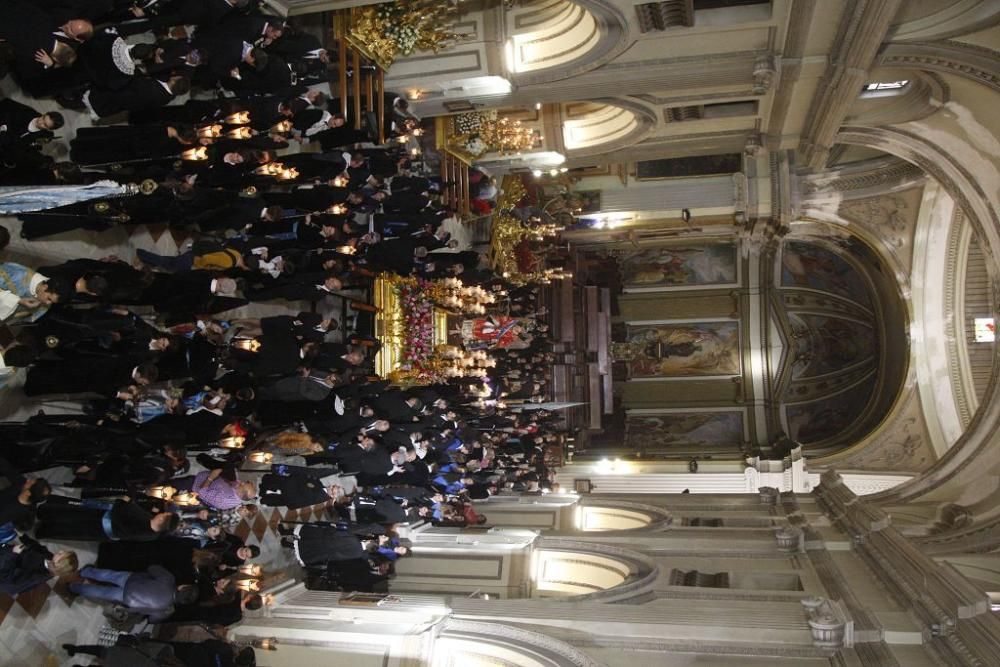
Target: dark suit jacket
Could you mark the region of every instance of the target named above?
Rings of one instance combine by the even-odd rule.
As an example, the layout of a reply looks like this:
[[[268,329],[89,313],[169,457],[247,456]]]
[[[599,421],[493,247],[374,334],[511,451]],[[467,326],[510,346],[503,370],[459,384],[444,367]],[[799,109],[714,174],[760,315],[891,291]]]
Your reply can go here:
[[[300,476],[296,475],[284,476],[268,473],[263,476],[260,483],[260,499],[262,504],[266,506],[285,506],[291,509],[297,509],[325,502],[331,498],[319,480],[310,476]]]
[[[99,117],[106,117],[124,111],[138,111],[168,105],[173,98],[173,94],[165,88],[159,80],[145,77],[134,77],[130,83],[118,90],[110,90],[95,88],[90,89],[89,100],[91,107]]]
[[[43,114],[30,107],[10,99],[1,99],[0,104],[0,132],[0,147],[7,148],[20,143],[26,143],[42,136],[52,136],[51,132],[45,131],[29,132],[28,128],[31,121]]]
[[[324,384],[309,378],[296,375],[279,379],[268,385],[261,387],[260,394],[262,399],[285,402],[300,401],[318,402],[328,398],[332,389]]]

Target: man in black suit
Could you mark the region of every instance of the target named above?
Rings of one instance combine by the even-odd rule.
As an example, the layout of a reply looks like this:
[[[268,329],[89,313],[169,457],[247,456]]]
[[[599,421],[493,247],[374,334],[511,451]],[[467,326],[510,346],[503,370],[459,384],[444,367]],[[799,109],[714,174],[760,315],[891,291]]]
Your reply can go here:
[[[74,19],[59,25],[54,19],[32,3],[21,0],[6,0],[0,3],[0,42],[5,42],[14,59],[14,70],[23,88],[33,95],[42,93],[47,87],[53,74],[51,70],[70,67],[76,60],[76,46],[93,35],[93,26],[88,20]]]
[[[172,76],[166,81],[145,77],[135,77],[125,86],[118,90],[110,90],[98,88],[91,88],[84,94],[83,101],[94,117],[103,118],[122,112],[140,111],[167,105],[177,96],[187,93],[190,89],[190,84],[187,78],[180,76]]]
[[[260,49],[260,53],[254,56],[254,65],[245,60],[240,62],[235,72],[238,76],[226,76],[220,81],[223,87],[234,92],[239,95],[248,94],[263,94],[290,95],[296,92],[292,79],[292,73],[285,60],[277,56],[269,56]]]
[[[72,360],[45,360],[37,363],[29,369],[24,389],[25,395],[32,396],[59,393],[75,394],[80,393],[96,393],[109,398],[124,397],[130,386],[142,386],[156,381],[158,372],[155,366],[130,357],[106,358],[102,357],[78,356]]]
[[[32,142],[36,139],[44,137],[51,137],[53,131],[64,125],[64,118],[60,113],[56,112],[41,113],[30,107],[10,99],[2,99],[0,103],[0,149],[6,149]]]

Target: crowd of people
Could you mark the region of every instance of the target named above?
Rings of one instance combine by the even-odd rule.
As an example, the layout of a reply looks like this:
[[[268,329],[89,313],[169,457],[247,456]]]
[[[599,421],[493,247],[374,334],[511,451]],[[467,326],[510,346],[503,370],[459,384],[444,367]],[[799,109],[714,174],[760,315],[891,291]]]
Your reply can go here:
[[[560,438],[557,416],[543,410],[510,411],[511,402],[542,402],[548,394],[552,356],[537,287],[513,287],[492,272],[477,251],[461,250],[442,225],[455,214],[440,191],[448,185],[418,171],[399,140],[420,123],[403,98],[387,93],[383,146],[374,113],[356,122],[337,113],[340,102],[308,86],[331,80],[331,56],[318,39],[244,0],[175,0],[150,3],[65,0],[0,0],[0,73],[9,72],[26,96],[55,98],[66,111],[42,113],[11,99],[0,100],[0,185],[80,186],[109,182],[128,187],[114,196],[61,199],[19,213],[28,246],[76,229],[99,231],[122,225],[165,224],[191,237],[176,256],[139,249],[135,258],[75,259],[43,267],[0,261],[0,317],[10,339],[2,343],[4,365],[25,369],[25,396],[70,398],[81,407],[71,414],[36,414],[21,422],[0,424],[0,590],[14,595],[57,576],[68,582],[71,593],[104,605],[106,614],[126,629],[137,623],[200,623],[222,628],[261,606],[259,546],[246,544],[233,530],[266,508],[311,509],[312,522],[278,524],[282,542],[312,587],[356,591],[387,591],[396,560],[411,553],[402,527],[420,520],[453,527],[488,523],[474,501],[505,493],[541,493],[553,488],[544,452]],[[476,328],[476,342],[494,357],[484,376],[458,377],[430,386],[398,386],[375,375],[373,360],[379,349],[364,295],[380,272],[427,279],[456,278],[500,296]],[[66,645],[67,652],[98,655],[108,664],[248,665],[254,649],[232,645],[222,634],[196,642],[170,642],[124,634],[115,647]],[[80,126],[69,140],[68,161],[54,161],[46,147],[71,114],[86,114],[100,126]],[[236,318],[232,310],[257,302],[285,303],[287,315]],[[47,545],[98,544],[95,563],[82,566],[76,550],[49,550]],[[499,342],[513,331],[518,345]]]

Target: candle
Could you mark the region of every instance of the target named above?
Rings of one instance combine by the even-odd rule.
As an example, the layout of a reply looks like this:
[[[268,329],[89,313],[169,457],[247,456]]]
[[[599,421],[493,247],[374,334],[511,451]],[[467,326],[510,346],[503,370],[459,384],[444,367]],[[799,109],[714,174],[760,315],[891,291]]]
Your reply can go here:
[[[148,488],[147,495],[157,498],[164,499],[169,499],[174,496],[178,489],[168,485],[159,485]]]
[[[245,438],[241,436],[233,436],[220,439],[218,443],[220,447],[231,449],[239,449],[244,448]]]
[[[293,180],[299,176],[299,172],[294,168],[289,168],[285,169],[282,169],[277,176],[279,180]]]
[[[347,210],[346,206],[339,204],[335,204],[328,209],[328,213],[335,215],[340,215],[345,214]]]
[[[417,127],[419,128],[415,128],[410,132],[415,136],[420,136],[424,133],[424,129]]]
[[[222,126],[217,124],[204,126],[198,129],[198,136],[204,138],[215,138],[221,136]]]
[[[415,148],[411,149],[411,155],[414,157],[418,157],[420,153],[420,152],[419,148]]]
[[[343,187],[347,185],[348,180],[342,176],[338,176],[333,179],[332,183],[334,187]]]
[[[245,579],[241,580],[236,583],[236,587],[242,590],[249,592],[255,592],[259,590],[260,583],[258,579],[254,578],[249,579]]]
[[[206,160],[208,157],[208,151],[206,147],[202,146],[193,148],[183,151],[181,155],[182,159],[196,161]]]
[[[184,506],[198,504],[197,494],[196,492],[184,491],[173,496],[172,501],[174,504]]]
[[[224,118],[224,123],[232,125],[247,125],[250,121],[250,115],[248,111],[241,111],[229,115]]]
[[[246,126],[241,126],[243,127],[238,127],[231,130],[227,133],[227,136],[232,139],[248,139],[252,136],[252,131],[250,127]]]
[[[408,142],[409,138],[409,136],[404,134],[397,137],[397,142],[401,144],[404,144]]]
[[[235,348],[251,352],[257,352],[261,346],[260,342],[253,338],[237,338],[232,341],[232,344]]]
[[[293,126],[291,121],[287,120],[279,122],[272,127],[272,131],[279,133],[286,133],[292,130]]]
[[[269,452],[255,451],[249,455],[249,460],[255,463],[270,464],[273,459],[273,454]]]
[[[273,638],[262,638],[253,640],[252,645],[255,648],[263,650],[272,651],[277,650],[278,639],[271,637]]]
[[[336,248],[336,252],[341,254],[352,255],[356,253],[356,248],[352,246],[340,246]]]
[[[261,566],[256,564],[246,564],[239,567],[238,569],[241,574],[246,575],[253,577],[259,577],[262,571]]]

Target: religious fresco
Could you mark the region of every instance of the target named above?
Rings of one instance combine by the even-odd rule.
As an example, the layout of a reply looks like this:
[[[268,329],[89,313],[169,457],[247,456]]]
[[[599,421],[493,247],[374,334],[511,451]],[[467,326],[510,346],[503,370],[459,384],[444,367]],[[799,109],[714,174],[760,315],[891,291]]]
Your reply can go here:
[[[845,260],[832,251],[812,243],[792,241],[785,244],[782,254],[781,283],[782,287],[798,287],[812,289],[830,293],[869,307],[871,303],[868,288],[859,272]]]
[[[616,361],[625,361],[630,378],[653,377],[692,377],[726,375],[738,375],[741,371],[739,321],[726,321],[637,325],[629,325],[625,342],[612,344],[612,354]]]
[[[683,411],[652,415],[627,415],[626,434],[628,446],[647,454],[671,448],[690,447],[725,446],[737,447],[745,440],[743,412],[737,410],[729,411]]]
[[[736,243],[724,243],[651,248],[623,256],[620,261],[623,282],[626,289],[630,287],[657,288],[684,288],[734,285],[738,283],[738,256]]]
[[[877,336],[872,323],[865,323],[817,314],[789,314],[794,332],[792,336],[796,352],[795,362],[792,371],[792,379],[813,377],[841,372],[848,368],[867,363],[874,364],[878,348]]]
[[[874,392],[876,380],[874,373],[868,380],[830,397],[803,404],[785,406],[789,437],[793,440],[805,444],[817,443],[845,433],[863,412]]]

